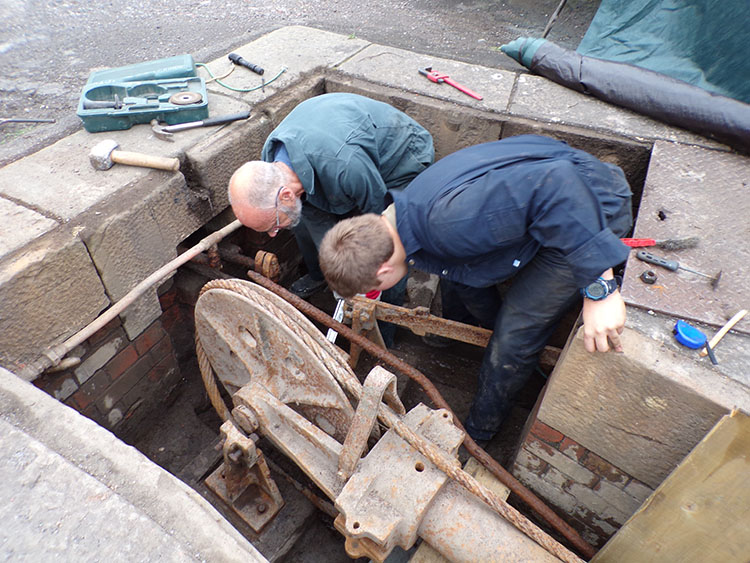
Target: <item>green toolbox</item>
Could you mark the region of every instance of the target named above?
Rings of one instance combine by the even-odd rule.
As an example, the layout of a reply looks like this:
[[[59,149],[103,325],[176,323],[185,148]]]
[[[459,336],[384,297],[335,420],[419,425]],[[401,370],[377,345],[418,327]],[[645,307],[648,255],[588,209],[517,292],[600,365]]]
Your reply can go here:
[[[170,124],[175,124],[202,120],[208,117],[208,104],[205,80],[197,75],[192,55],[182,55],[93,72],[83,89],[78,105],[77,115],[82,119],[86,131],[98,132],[129,129],[133,124],[150,123],[153,119]]]

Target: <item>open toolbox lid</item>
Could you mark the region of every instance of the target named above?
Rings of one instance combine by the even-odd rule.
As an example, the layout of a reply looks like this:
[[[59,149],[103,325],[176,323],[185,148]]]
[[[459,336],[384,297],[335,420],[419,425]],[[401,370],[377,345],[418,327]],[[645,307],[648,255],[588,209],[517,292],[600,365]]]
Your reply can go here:
[[[79,99],[77,114],[82,120],[86,131],[97,132],[129,129],[133,124],[148,123],[154,119],[171,124],[202,120],[208,117],[208,105],[205,80],[197,75],[192,55],[181,55],[172,57],[92,72]]]

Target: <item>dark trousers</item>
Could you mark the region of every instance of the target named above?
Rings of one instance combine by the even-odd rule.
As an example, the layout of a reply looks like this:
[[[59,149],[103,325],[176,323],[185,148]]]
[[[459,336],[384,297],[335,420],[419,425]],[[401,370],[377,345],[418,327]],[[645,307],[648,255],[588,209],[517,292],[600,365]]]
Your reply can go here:
[[[509,413],[514,398],[527,382],[536,367],[538,356],[562,316],[581,299],[579,288],[574,281],[568,265],[558,252],[544,249],[512,279],[512,284],[501,300],[497,286],[478,289],[441,279],[444,317],[464,322],[472,322],[494,330],[485,352],[479,374],[478,389],[464,427],[474,440],[487,440],[493,437]]]

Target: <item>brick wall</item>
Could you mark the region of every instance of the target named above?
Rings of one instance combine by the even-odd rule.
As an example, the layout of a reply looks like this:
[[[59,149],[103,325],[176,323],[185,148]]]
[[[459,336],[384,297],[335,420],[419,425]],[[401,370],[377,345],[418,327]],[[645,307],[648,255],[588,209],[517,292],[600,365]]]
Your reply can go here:
[[[189,355],[192,338],[192,319],[187,317],[192,309],[179,302],[176,289],[172,288],[160,297],[163,314],[131,342],[127,336],[119,318],[115,319],[67,356],[81,358],[81,363],[70,369],[40,376],[33,384],[113,432],[125,441],[134,441],[141,431],[144,421],[153,416],[166,404],[181,382],[180,355]]]
[[[650,488],[632,477],[555,429],[535,419],[525,437],[516,456],[512,471],[515,476],[551,506],[555,507],[582,536],[593,545],[599,547],[632,515],[652,492]]]

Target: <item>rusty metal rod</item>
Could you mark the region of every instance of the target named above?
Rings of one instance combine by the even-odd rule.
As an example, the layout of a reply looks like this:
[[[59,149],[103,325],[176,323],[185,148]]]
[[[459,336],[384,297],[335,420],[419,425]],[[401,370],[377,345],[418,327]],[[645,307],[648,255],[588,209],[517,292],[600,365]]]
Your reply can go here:
[[[427,377],[412,366],[401,360],[386,350],[379,347],[347,326],[334,320],[325,313],[267,278],[252,271],[247,271],[249,279],[274,293],[287,301],[303,313],[337,332],[369,353],[374,357],[393,367],[419,384],[436,407],[445,409],[452,413],[452,410],[437,389]],[[577,531],[564,521],[535,495],[481,448],[467,433],[464,444],[468,452],[490,471],[504,484],[548,523],[566,538],[583,555],[589,559],[596,553],[595,549],[579,535]],[[454,415],[455,425],[464,431],[463,427]]]

